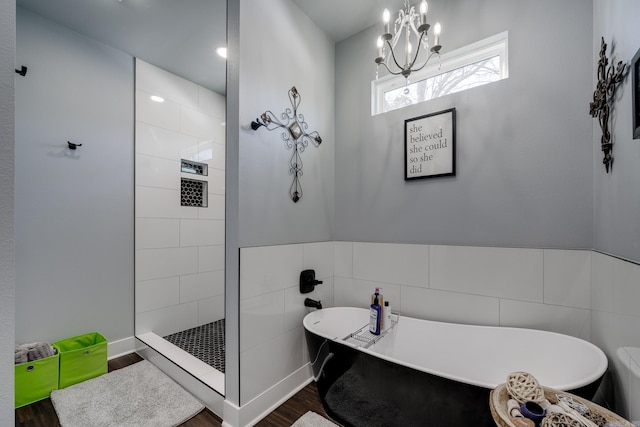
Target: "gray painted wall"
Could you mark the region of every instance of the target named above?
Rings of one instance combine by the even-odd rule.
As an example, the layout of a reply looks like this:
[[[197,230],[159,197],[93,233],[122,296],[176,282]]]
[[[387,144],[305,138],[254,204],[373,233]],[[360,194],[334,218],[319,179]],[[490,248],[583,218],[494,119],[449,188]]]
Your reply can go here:
[[[0,426],[14,426],[14,366],[10,352],[14,347],[15,272],[14,239],[14,159],[15,155],[14,136],[14,83],[15,27],[15,0],[0,0]]]
[[[593,119],[594,185],[594,247],[598,250],[635,261],[640,263],[640,166],[640,140],[632,140],[632,83],[630,73],[624,82],[617,90],[618,95],[614,107],[612,132],[614,144],[613,153],[614,161],[612,173],[607,174],[602,163],[602,153],[600,147],[601,130],[597,120]],[[637,23],[640,12],[640,3],[633,0],[622,0],[614,2],[602,0],[596,0],[594,4],[593,17],[593,59],[591,68],[594,88],[597,80],[595,69],[599,53],[601,37],[608,43],[607,55],[611,58],[610,62],[624,61],[629,63],[640,47],[640,28]],[[611,51],[612,44],[615,48],[612,58]]]
[[[242,129],[239,136],[239,241],[240,247],[333,240],[334,188],[334,151],[337,145],[334,135],[334,44],[290,0],[280,0],[269,2],[247,0],[241,2],[241,39],[247,41],[242,43],[240,62],[239,118]],[[255,132],[247,128],[252,121],[266,110],[271,110],[278,118],[291,104],[286,92],[295,85],[302,96],[298,113],[303,114],[309,126],[308,131],[318,131],[324,140],[320,147],[309,145],[302,155],[304,167],[301,182],[304,194],[299,203],[293,203],[288,196],[290,184],[289,161],[292,151],[286,149],[280,131],[268,131],[262,128]]]
[[[27,77],[16,79],[16,148],[15,219],[16,259],[16,342],[50,341],[95,330],[100,331],[111,341],[133,336],[133,128],[133,61],[130,56],[94,41],[22,9],[17,10],[17,63],[29,66]],[[84,144],[73,153],[65,147],[68,140]]]
[[[338,44],[336,50],[336,165],[335,240],[529,247],[592,248],[592,204],[593,154],[588,143],[592,138],[592,124],[587,112],[592,90],[591,39],[592,7],[590,1],[578,0],[565,1],[485,0],[471,2],[460,0],[432,0],[428,12],[443,25],[442,42],[445,50],[452,50],[504,31],[509,31],[509,79],[374,117],[370,115],[370,81],[375,78],[375,41],[380,30],[379,26],[372,27]],[[404,182],[403,120],[452,107],[457,108],[457,176]]]
[[[241,48],[237,59],[230,58],[231,64],[238,64],[238,115],[241,128],[238,138],[238,218],[239,247],[332,240],[334,203],[334,151],[336,146],[334,127],[334,43],[289,0],[241,0],[239,12]],[[288,165],[292,151],[286,149],[280,131],[270,131],[262,128],[255,132],[246,128],[266,110],[271,110],[278,118],[287,108],[292,109],[287,93],[295,85],[302,97],[298,113],[303,115],[308,124],[308,131],[318,131],[324,141],[318,148],[310,144],[302,154],[304,166],[301,182],[304,194],[299,203],[293,203],[288,193],[291,182]],[[227,313],[234,313],[240,300],[232,301],[227,297]],[[227,375],[227,386],[233,386],[233,400],[240,384]],[[234,106],[234,85],[228,87],[228,108]],[[240,322],[247,316],[254,316],[253,307],[245,305]],[[228,133],[228,146],[236,145],[233,133]],[[227,292],[239,298],[240,292],[229,290],[233,283],[227,283]],[[240,375],[249,375],[251,371],[240,366]],[[284,379],[293,372],[276,371]],[[227,177],[235,168],[227,163]],[[228,153],[227,160],[234,160],[235,153]],[[277,356],[264,354],[265,361]]]

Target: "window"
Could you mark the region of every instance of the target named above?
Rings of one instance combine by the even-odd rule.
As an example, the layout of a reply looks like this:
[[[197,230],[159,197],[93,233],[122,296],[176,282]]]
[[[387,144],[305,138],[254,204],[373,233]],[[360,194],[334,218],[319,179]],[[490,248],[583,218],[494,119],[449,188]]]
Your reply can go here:
[[[508,77],[508,32],[504,32],[448,53],[443,54],[439,57],[433,57],[425,68],[412,74],[408,80],[401,76],[391,75],[372,81],[372,116],[422,102],[503,79]]]

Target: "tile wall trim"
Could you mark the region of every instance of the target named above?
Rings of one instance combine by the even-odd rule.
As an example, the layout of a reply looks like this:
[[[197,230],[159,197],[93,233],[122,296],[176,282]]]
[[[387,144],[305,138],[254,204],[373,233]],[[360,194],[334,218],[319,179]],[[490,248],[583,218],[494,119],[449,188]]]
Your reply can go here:
[[[640,266],[640,261],[631,260],[631,259],[616,255],[603,251],[597,249],[593,249],[592,252],[607,256],[615,259],[633,264]]]

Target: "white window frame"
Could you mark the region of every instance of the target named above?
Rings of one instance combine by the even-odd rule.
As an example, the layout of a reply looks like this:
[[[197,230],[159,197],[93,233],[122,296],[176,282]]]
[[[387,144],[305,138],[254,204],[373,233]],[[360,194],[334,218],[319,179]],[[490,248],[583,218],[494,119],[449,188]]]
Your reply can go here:
[[[440,55],[440,59],[436,56],[432,57],[429,64],[421,70],[411,74],[409,79],[410,83],[416,82],[494,57],[500,56],[500,80],[508,78],[508,31],[506,31],[460,48]],[[384,94],[389,91],[406,85],[406,79],[401,75],[388,75],[371,82],[372,110],[372,116],[383,113]],[[427,100],[418,102],[426,102]]]

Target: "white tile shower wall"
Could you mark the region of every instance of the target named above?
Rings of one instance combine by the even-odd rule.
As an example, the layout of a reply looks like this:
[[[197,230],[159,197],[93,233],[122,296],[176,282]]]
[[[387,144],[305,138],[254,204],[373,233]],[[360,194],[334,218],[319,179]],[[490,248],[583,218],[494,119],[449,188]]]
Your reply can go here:
[[[178,276],[164,278],[144,281],[138,281],[136,285],[136,291],[135,306],[136,313],[144,312],[178,304],[180,301],[180,278]]]
[[[217,296],[218,297],[224,299],[224,270],[214,271],[180,276],[180,303],[202,300]]]
[[[219,245],[213,246],[198,246],[198,272],[215,271],[224,270],[224,251],[225,249],[223,244]]]
[[[197,108],[198,104],[198,85],[143,61],[136,60],[136,88],[154,94],[164,97],[166,99],[189,108]]]
[[[136,65],[136,328],[138,333],[150,331],[164,335],[214,321],[224,317],[224,200],[225,188],[224,137],[225,103],[224,97],[184,79],[137,59]],[[180,205],[180,177],[208,181],[208,208],[186,207]],[[208,176],[197,176],[181,172],[181,158],[208,164]],[[161,96],[165,102],[151,101],[151,95]]]
[[[197,218],[198,214],[197,209],[190,207],[185,207],[180,205],[180,191],[168,189],[141,186],[136,185],[135,203],[136,215],[136,219],[157,218]]]
[[[172,305],[153,310],[136,313],[136,331],[152,331],[160,336],[165,336],[169,334],[191,328],[198,323],[198,301]]]
[[[150,218],[136,219],[135,229],[136,247],[137,249],[166,248],[179,247],[180,231],[180,219]]]
[[[182,159],[196,160],[198,156],[198,138],[193,136],[183,134],[177,131],[172,131],[138,121],[136,124],[135,135],[136,154],[153,156],[169,160]]]
[[[210,323],[225,317],[225,304],[224,299],[219,296],[203,299],[198,300],[197,313],[198,311],[198,323],[203,324]]]
[[[631,420],[640,423],[640,362],[640,293],[640,265],[622,260],[605,254],[594,252],[592,258],[592,341],[607,354],[616,386],[616,411]]]

